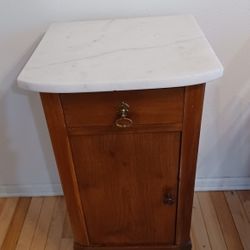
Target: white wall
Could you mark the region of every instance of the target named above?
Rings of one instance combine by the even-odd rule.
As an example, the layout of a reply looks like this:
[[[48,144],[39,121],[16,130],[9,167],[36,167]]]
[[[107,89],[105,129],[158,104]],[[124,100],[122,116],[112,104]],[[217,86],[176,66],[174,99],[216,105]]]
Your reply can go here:
[[[16,88],[16,77],[31,54],[46,29],[51,22],[102,18],[190,13],[195,16],[225,67],[225,76],[221,79],[208,85],[206,94],[198,165],[197,182],[198,189],[240,188],[250,188],[250,67],[250,0],[208,0],[204,1],[196,0],[185,1],[177,0],[47,0],[0,0],[0,195],[51,194],[60,192],[60,186],[46,126],[38,94],[24,91]]]

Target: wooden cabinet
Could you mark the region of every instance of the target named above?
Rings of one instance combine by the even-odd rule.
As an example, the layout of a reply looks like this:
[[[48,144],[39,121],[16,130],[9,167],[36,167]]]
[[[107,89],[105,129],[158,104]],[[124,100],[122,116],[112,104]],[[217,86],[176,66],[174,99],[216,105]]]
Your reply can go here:
[[[61,180],[74,236],[74,250],[152,250],[191,249],[190,230],[193,194],[204,90],[205,82],[220,78],[223,73],[223,68],[194,18],[188,14],[183,16],[150,17],[98,20],[53,24],[49,29],[33,55],[24,68],[18,78],[18,85],[25,89],[40,92]]]
[[[200,126],[204,90],[205,84],[195,86],[152,90],[65,94],[41,94],[43,104],[61,179],[73,230],[75,241],[75,249],[111,250],[146,249],[150,250],[159,249],[191,249],[189,233],[191,217],[193,192]],[[124,101],[129,107],[120,106]]]

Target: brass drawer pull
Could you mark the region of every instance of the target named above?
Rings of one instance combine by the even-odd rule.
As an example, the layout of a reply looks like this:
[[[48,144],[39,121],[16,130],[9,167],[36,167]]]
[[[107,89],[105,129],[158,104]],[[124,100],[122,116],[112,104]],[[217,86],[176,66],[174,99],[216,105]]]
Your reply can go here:
[[[132,119],[128,118],[129,106],[127,103],[123,102],[120,105],[119,113],[118,111],[120,117],[115,121],[115,125],[120,128],[126,128],[131,127],[133,123]]]

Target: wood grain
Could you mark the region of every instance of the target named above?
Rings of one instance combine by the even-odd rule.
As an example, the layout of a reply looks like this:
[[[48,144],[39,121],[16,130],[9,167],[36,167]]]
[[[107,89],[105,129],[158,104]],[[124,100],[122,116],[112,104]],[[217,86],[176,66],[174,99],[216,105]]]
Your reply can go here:
[[[0,217],[2,212],[2,211],[6,201],[6,198],[0,198]]]
[[[73,238],[72,230],[71,227],[69,217],[67,212],[64,219],[63,232],[63,238]]]
[[[60,248],[58,249],[63,250],[73,250],[73,239],[65,238],[64,237],[61,241]]]
[[[192,230],[190,232],[190,236],[192,244],[192,250],[197,250],[198,248],[197,249],[197,244],[194,237]]]
[[[19,200],[18,198],[7,198],[2,209],[2,211],[0,217],[0,250],[4,241],[5,235],[7,234],[8,230],[10,224],[15,211],[17,205]]]
[[[6,250],[15,249],[21,232],[26,215],[30,204],[31,198],[20,198],[17,203],[15,211],[8,229],[8,231],[5,237],[4,241],[2,245],[1,250]]]
[[[67,135],[63,112],[58,94],[52,94],[42,93],[41,97],[45,114],[56,159],[59,172],[60,178],[63,184],[63,188],[64,194],[66,198],[67,209],[69,213],[75,240],[80,243],[87,245],[89,244],[84,214],[83,208],[81,204],[76,176],[74,166],[72,159],[71,149]]]
[[[233,199],[233,203],[231,209],[227,206],[225,206],[224,201],[220,202],[221,192],[214,200],[214,192],[210,193],[210,195],[204,198],[209,197],[210,201],[212,200],[212,204],[216,213],[216,216],[208,218],[212,221],[211,224],[217,223],[219,222],[224,238],[222,240],[226,244],[228,249],[235,249],[233,250],[243,249],[234,244],[235,248],[230,247],[231,241],[239,238],[238,230],[241,232],[245,230],[244,224],[249,222],[244,210],[241,198],[239,199],[243,193],[246,200],[250,192],[250,191],[235,191],[233,196],[229,200]],[[47,197],[44,198],[40,197],[33,197],[25,217],[25,221],[21,229],[21,233],[19,238],[17,247],[8,250],[25,250],[30,249],[31,243],[33,240],[33,235],[36,228],[38,219],[42,210],[46,210],[51,209],[47,206],[42,206],[43,202],[51,198]],[[197,202],[199,205],[199,201],[197,198],[197,192],[194,196],[194,203],[192,223],[191,237],[193,241],[193,250],[210,249],[208,245],[202,245],[203,242],[207,242],[205,238],[210,240],[211,245],[216,245],[213,241],[214,236],[210,235],[210,230],[207,231],[205,227],[204,221],[208,219],[205,212],[204,214],[200,207],[197,211]],[[61,236],[59,250],[73,250],[73,242],[72,233],[68,227],[66,235],[62,234]],[[230,230],[231,239],[230,239],[224,235],[229,233],[224,231],[224,226],[220,223],[227,218],[231,221],[230,217],[232,218],[234,223],[237,224],[236,230]],[[8,226],[6,231],[2,231],[1,237],[5,240],[6,237],[11,238],[12,232],[15,239],[15,227]],[[8,201],[8,209],[10,204],[16,204],[17,198],[9,198],[4,200],[3,204]],[[15,213],[19,213],[16,205],[13,213],[12,213],[10,225],[12,221],[14,226],[14,217],[19,218]],[[62,231],[65,226],[63,218],[60,223],[56,223],[58,226],[58,231]],[[50,219],[49,225],[52,225],[54,220],[53,217],[55,214],[57,204]],[[51,241],[55,241],[53,245],[58,247],[58,238],[51,237]],[[239,214],[237,214],[239,211],[233,207],[242,207]],[[246,244],[250,241],[248,237],[244,238]],[[216,212],[219,208],[224,210],[220,213]],[[220,203],[217,207],[214,202],[218,202],[218,198]],[[233,217],[231,213],[232,208],[235,214]],[[94,250],[94,248],[87,248],[87,250]],[[241,211],[245,214],[241,217]],[[248,250],[247,244],[244,249]],[[237,218],[237,223],[233,220]],[[231,227],[231,223],[229,221],[230,229]],[[33,249],[37,249],[35,245]],[[136,250],[134,248],[128,250]],[[238,216],[240,216],[240,222],[238,217]],[[241,228],[242,224],[244,228]],[[236,199],[234,196],[237,195]],[[225,201],[227,204],[227,199]]]
[[[249,224],[250,222],[250,192],[248,191],[239,191],[238,194],[241,201],[243,207],[245,211],[245,213],[248,219]]]
[[[175,199],[177,194],[178,169],[179,163],[180,133],[162,133],[136,134],[122,134],[116,133],[104,135],[90,136],[74,136],[70,137],[77,176],[88,228],[90,243],[96,245],[103,244],[107,245],[136,244],[173,244],[175,237],[175,224],[176,202],[172,205],[168,205],[163,203],[164,193],[170,192]]]
[[[48,236],[47,238],[45,250],[55,250],[59,249],[61,241],[63,231],[63,227],[66,210],[64,199],[62,197],[58,197],[56,201],[55,207],[53,212],[52,219],[50,225]]]
[[[178,132],[182,131],[182,123],[170,123],[172,124],[145,125],[141,125],[133,126],[129,128],[123,128],[125,129],[118,128],[112,125],[110,126],[101,126],[103,127],[96,126],[88,127],[90,126],[80,127],[76,128],[76,127],[72,128],[68,128],[68,134],[73,136],[88,135],[108,134],[113,133],[126,134],[131,133],[129,134],[139,133],[137,134],[146,133],[152,133],[161,131],[162,132]]]
[[[206,227],[202,213],[199,201],[197,194],[195,194],[194,197],[193,203],[192,222],[192,245],[198,250],[202,249],[211,250],[211,246],[209,240]]]
[[[155,90],[109,92],[102,93],[54,94],[41,94],[44,108],[67,204],[76,242],[83,246],[107,245],[166,244],[189,245],[193,191],[204,90],[205,84],[187,87]],[[123,100],[130,105],[129,117],[134,121],[132,129],[120,130],[114,128],[114,122],[117,117],[117,109]],[[163,205],[163,196],[168,192],[177,201],[171,206]]]
[[[33,236],[36,229],[37,224],[40,214],[42,207],[43,201],[44,203],[44,198],[40,197],[35,197],[31,200],[29,208],[26,215],[24,223],[22,229],[21,233],[18,240],[16,249],[19,250],[23,250],[30,249],[30,247],[32,243]]]
[[[76,244],[74,244],[74,250],[136,250],[140,249],[147,250],[191,250],[191,245],[189,241],[187,244],[183,245],[175,246],[177,245],[166,245],[158,246],[160,245],[144,246],[100,246],[102,247],[96,246],[90,247],[86,247]]]
[[[249,238],[250,232],[250,224],[249,224],[247,216],[239,198],[239,197],[236,192],[225,192],[225,194],[230,210],[235,222],[235,224],[239,233],[243,247],[247,250],[250,250],[250,242]]]
[[[134,121],[134,126],[142,124],[162,124],[182,122],[183,112],[184,88],[174,88],[170,89],[147,90],[129,91],[108,92],[100,93],[87,93],[61,94],[60,96],[65,116],[66,123],[68,127],[95,126],[112,126],[116,118],[119,107],[122,101],[124,101],[129,104],[129,117]]]
[[[217,215],[212,202],[210,194],[207,192],[202,192],[198,194],[198,195],[205,223],[208,233],[211,244],[212,249],[215,249],[226,250],[227,248],[222,231],[218,220]]]
[[[184,112],[183,125],[180,158],[179,188],[178,189],[178,206],[177,210],[176,233],[176,245],[181,244],[190,240],[190,236],[191,218],[193,198],[195,176],[196,170],[196,165],[199,141],[200,130],[202,113],[203,106],[203,102],[205,87],[205,83],[200,85],[191,86],[185,88]]]
[[[50,197],[46,199],[45,199],[42,206],[40,216],[37,225],[36,230],[35,230],[31,246],[31,249],[40,250],[46,249],[45,248],[46,244],[50,225],[55,204],[56,200],[56,198],[54,197]]]
[[[212,199],[213,205],[215,209],[217,216],[227,247],[228,250],[235,250],[235,249],[239,250],[243,250],[243,247],[241,243],[239,235],[234,223],[233,219],[232,214],[231,214],[223,192],[211,192],[210,195]]]

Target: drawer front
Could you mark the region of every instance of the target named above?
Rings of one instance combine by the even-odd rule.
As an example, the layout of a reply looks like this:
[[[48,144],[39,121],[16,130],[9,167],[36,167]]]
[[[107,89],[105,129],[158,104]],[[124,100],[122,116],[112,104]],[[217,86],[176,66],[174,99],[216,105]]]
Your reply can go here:
[[[168,89],[128,91],[93,93],[60,94],[60,97],[65,117],[66,125],[69,127],[98,126],[114,126],[115,122],[120,116],[119,111],[121,103],[124,102],[129,105],[129,109],[127,117],[132,120],[134,126],[140,125],[165,124],[181,123],[183,118],[184,92],[184,88],[175,88],[173,89]]]

